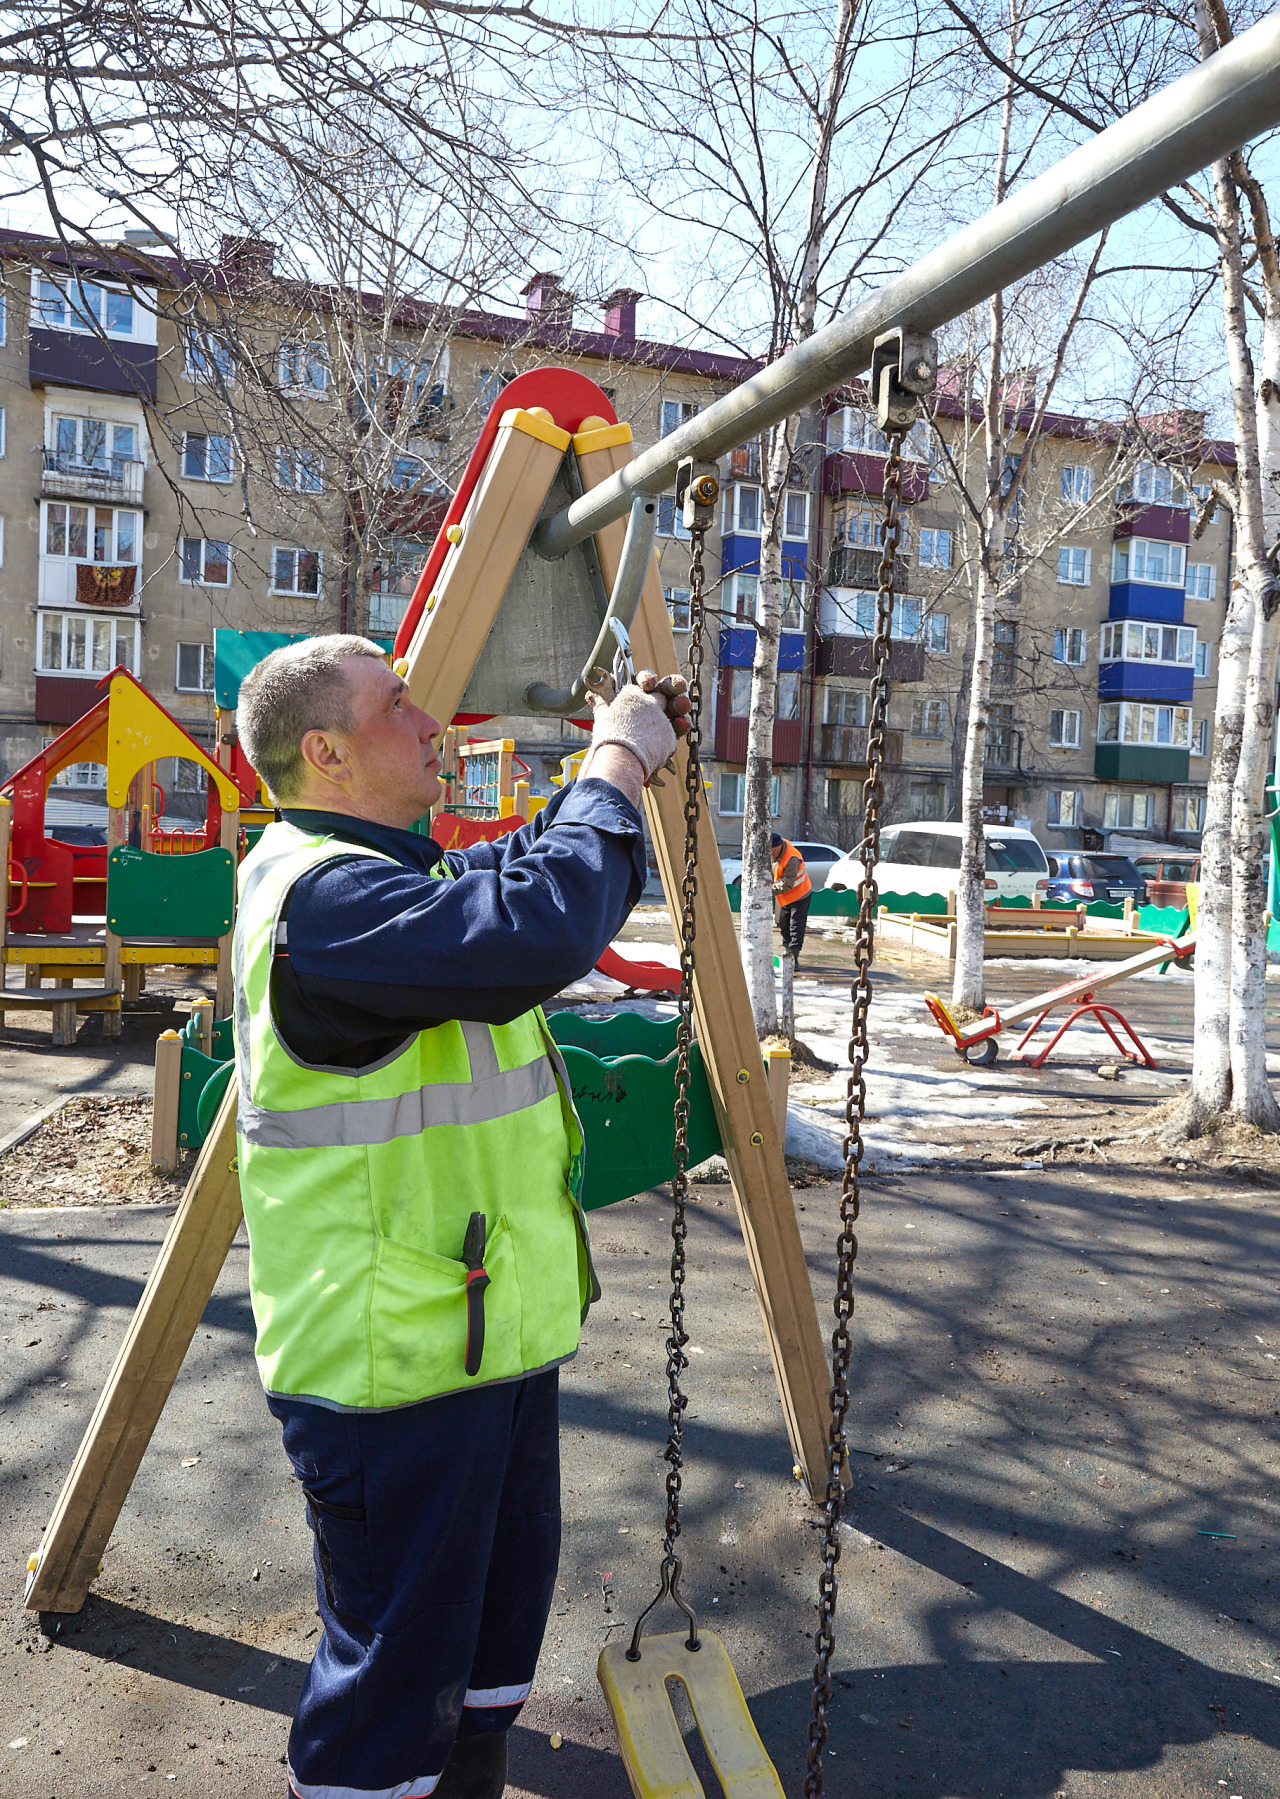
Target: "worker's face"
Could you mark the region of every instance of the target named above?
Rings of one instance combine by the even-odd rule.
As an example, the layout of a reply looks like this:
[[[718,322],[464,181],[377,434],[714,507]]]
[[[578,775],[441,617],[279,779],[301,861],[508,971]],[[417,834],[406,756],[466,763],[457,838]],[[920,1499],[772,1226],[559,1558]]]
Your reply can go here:
[[[303,754],[308,770],[305,804],[335,808],[372,821],[407,828],[424,815],[440,796],[439,722],[411,701],[407,684],[380,659],[353,656],[342,664],[342,675],[351,694],[354,728],[350,733],[310,732],[303,738]]]

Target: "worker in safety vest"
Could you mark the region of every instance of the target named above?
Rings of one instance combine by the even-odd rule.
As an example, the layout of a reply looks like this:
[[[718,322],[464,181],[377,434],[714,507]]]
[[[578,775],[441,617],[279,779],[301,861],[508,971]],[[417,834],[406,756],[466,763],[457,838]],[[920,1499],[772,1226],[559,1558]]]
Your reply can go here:
[[[539,1004],[591,968],[638,898],[646,873],[639,805],[643,783],[671,754],[688,721],[682,681],[645,675],[598,711],[584,770],[525,828],[448,855],[410,828],[440,796],[439,723],[419,708],[373,642],[330,635],[276,649],[241,684],[237,714],[241,743],[281,811],[242,866],[235,946],[239,1161],[260,1375],[306,1501],[323,1629],[298,1705],[289,1742],[289,1782],[298,1799],[495,1799],[505,1790],[507,1733],[530,1690],[555,1581],[559,1548],[558,1366],[574,1354],[587,1308],[598,1293],[579,1196],[583,1135]]]
[[[777,833],[772,833],[771,840],[773,863],[773,890],[778,906],[778,920],[784,951],[792,956],[794,966],[798,968],[811,900],[812,886],[803,859],[790,842]]]

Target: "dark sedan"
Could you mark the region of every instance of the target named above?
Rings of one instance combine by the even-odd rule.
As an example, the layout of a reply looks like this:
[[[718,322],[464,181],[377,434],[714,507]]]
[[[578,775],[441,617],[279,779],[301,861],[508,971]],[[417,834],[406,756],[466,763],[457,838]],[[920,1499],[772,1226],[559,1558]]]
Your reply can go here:
[[[1123,855],[1072,852],[1068,854],[1049,854],[1050,876],[1047,897],[1053,901],[1072,903],[1097,901],[1121,905],[1126,898],[1132,897],[1136,906],[1146,902],[1146,881],[1130,859]]]

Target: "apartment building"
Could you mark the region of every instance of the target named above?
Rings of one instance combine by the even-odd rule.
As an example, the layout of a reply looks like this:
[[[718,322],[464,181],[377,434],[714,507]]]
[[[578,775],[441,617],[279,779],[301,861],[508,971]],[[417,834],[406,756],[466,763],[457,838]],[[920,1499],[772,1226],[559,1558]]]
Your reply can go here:
[[[0,232],[0,759],[5,774],[91,705],[97,680],[119,663],[133,671],[199,740],[213,734],[213,630],[395,632],[456,477],[494,400],[512,377],[549,361],[581,370],[602,387],[643,448],[749,376],[755,363],[640,338],[634,289],[611,294],[591,328],[554,274],[533,274],[519,315],[466,312],[440,326],[417,304],[377,321],[380,348],[351,359],[350,313],[273,275],[270,246],[225,239],[220,264],[192,272],[122,248],[100,266],[70,265],[56,243]],[[985,799],[990,818],[1027,820],[1049,848],[1122,832],[1195,840],[1202,814],[1221,611],[1229,587],[1230,525],[1219,516],[1192,546],[1188,497],[1156,460],[1134,467],[1119,495],[1101,491],[1112,448],[1086,420],[1053,419],[1038,452],[1020,581],[1000,607]],[[824,440],[797,458],[784,500],[783,565],[787,586],[774,737],[774,804],[782,829],[852,843],[860,814],[885,445],[856,390],[829,408]],[[971,556],[963,516],[919,427],[908,442],[904,478],[905,523],[894,622],[886,816],[946,817],[959,801],[955,722],[962,712]],[[761,521],[758,444],[724,458],[722,503],[705,558],[712,578],[705,649],[710,820],[725,851],[739,849]],[[540,792],[584,733],[554,720],[493,720],[492,733],[513,736]],[[678,645],[689,642],[688,545],[671,495],[659,504],[659,564]],[[100,795],[101,771],[86,765],[66,782],[88,801]],[[1208,446],[1205,467],[1230,464],[1229,446]],[[171,770],[175,806],[188,782]]]

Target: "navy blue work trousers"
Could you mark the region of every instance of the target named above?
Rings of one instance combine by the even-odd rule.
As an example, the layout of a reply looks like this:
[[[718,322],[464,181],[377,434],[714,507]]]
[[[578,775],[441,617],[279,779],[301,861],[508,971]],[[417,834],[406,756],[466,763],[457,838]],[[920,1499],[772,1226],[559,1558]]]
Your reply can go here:
[[[456,1738],[509,1729],[530,1691],[554,1589],[560,1545],[558,1370],[385,1412],[336,1411],[302,1400],[269,1397],[269,1408],[283,1426],[284,1447],[307,1496],[307,1518],[314,1535],[318,1604],[324,1630],[303,1687],[289,1741],[289,1780],[298,1799],[423,1799],[435,1790]]]

